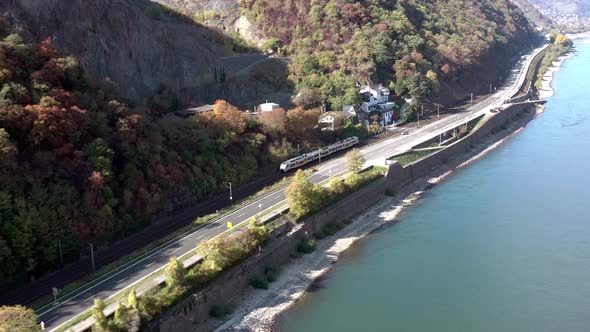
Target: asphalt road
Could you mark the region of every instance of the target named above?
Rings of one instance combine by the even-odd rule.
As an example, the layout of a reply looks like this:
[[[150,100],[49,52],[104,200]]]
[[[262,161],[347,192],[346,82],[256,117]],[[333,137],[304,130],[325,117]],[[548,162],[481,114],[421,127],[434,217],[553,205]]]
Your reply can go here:
[[[180,256],[193,250],[200,242],[211,238],[225,231],[227,222],[232,222],[234,226],[246,222],[261,211],[285,201],[284,189],[279,189],[189,234],[183,238],[162,248],[157,249],[150,255],[138,261],[130,263],[91,288],[70,298],[63,299],[60,304],[39,312],[39,319],[45,322],[45,328],[51,331],[56,329],[77,315],[91,308],[93,304],[94,299],[99,298],[105,300],[115,295],[120,291],[134,284],[144,277],[165,266],[170,256]],[[361,151],[369,164],[385,165],[385,159],[396,154],[405,152],[414,146],[431,139],[487,112],[492,108],[502,105],[504,100],[515,94],[522,83],[532,56],[522,58],[503,87],[497,90],[495,94],[476,104],[464,111],[444,118],[428,125],[418,128],[414,127],[410,128],[408,135],[397,136],[362,148]],[[346,172],[346,161],[344,156],[321,163],[314,167],[318,170],[309,177],[312,182],[317,183]],[[533,54],[540,50],[536,49]]]

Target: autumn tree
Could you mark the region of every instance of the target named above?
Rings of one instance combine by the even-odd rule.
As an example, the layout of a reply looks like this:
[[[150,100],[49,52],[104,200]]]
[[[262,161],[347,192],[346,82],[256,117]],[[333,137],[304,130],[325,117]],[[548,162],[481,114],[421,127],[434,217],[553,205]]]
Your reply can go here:
[[[37,317],[35,313],[32,309],[18,305],[16,306],[4,306],[0,307],[0,332],[27,331],[41,331],[41,327],[37,322]]]
[[[119,302],[118,306],[115,312],[114,319],[114,323],[120,330],[130,332],[135,332],[139,331],[141,320],[138,304],[137,298],[134,288],[128,295],[127,303]]]
[[[186,270],[182,264],[177,257],[171,257],[167,266],[166,267],[166,286],[172,289],[174,288],[183,286],[186,280]]]
[[[330,192],[335,195],[338,195],[343,194],[346,188],[345,183],[338,176],[334,176],[329,180],[328,185]]]
[[[319,206],[321,205],[321,196],[317,188],[311,182],[303,170],[298,170],[290,184],[285,191],[287,200],[289,204],[289,212],[295,219],[299,219],[302,217],[307,215],[313,211]]]
[[[366,161],[364,156],[363,155],[359,150],[355,148],[346,153],[347,163],[347,167],[349,171],[349,172],[358,173],[361,171]]]
[[[432,70],[429,70],[426,74],[426,79],[428,79],[430,83],[431,91],[431,95],[437,95],[439,92],[440,88],[440,84],[437,73]]]
[[[291,141],[299,144],[314,145],[318,145],[320,132],[317,125],[320,113],[319,110],[305,110],[301,108],[297,108],[288,112],[287,113],[287,136]]]
[[[285,109],[279,108],[269,112],[262,112],[258,117],[258,121],[262,127],[263,131],[270,134],[274,139],[278,139],[280,137],[285,134],[288,119]]]
[[[92,328],[92,332],[110,332],[111,330],[109,323],[104,313],[104,310],[106,306],[103,300],[99,299],[94,299],[94,305],[92,309],[92,316],[95,322]]]
[[[259,219],[255,217],[256,218],[251,218],[249,222],[248,227],[246,234],[246,240],[248,248],[252,248],[254,249],[263,244],[268,239],[270,234],[268,230],[264,225],[260,223]]]
[[[555,42],[555,44],[567,47],[571,47],[573,44],[572,40],[566,36],[562,34],[560,34],[556,37]]]

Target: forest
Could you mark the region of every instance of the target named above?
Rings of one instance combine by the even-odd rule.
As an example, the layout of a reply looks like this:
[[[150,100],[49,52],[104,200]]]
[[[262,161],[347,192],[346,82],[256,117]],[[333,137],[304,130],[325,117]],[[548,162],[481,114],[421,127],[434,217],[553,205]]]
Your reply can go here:
[[[385,82],[399,95],[413,95],[412,87],[414,82],[426,79],[426,74],[430,71],[440,79],[450,82],[460,79],[462,72],[471,69],[479,63],[481,59],[495,51],[502,50],[497,54],[508,57],[529,44],[531,32],[529,24],[521,11],[508,0],[487,1],[469,0],[444,1],[440,0],[368,0],[360,1],[338,0],[302,0],[292,1],[270,0],[238,0],[247,15],[268,38],[265,48],[292,56],[291,77],[300,92],[299,104],[305,106],[313,106],[326,100],[333,110],[340,110],[342,105],[353,104],[357,101],[356,84]]]
[[[76,59],[55,49],[50,38],[35,44],[28,44],[18,35],[4,31],[0,44],[0,283],[4,289],[57,268],[87,251],[89,244],[108,243],[143,228],[162,212],[203,200],[217,190],[223,190],[223,181],[231,181],[235,186],[249,180],[297,152],[297,144],[303,149],[319,146],[322,136],[316,125],[320,110],[275,110],[255,118],[222,100],[216,101],[214,111],[184,119],[163,111],[156,105],[139,106],[121,101],[111,83],[93,81],[86,76]]]

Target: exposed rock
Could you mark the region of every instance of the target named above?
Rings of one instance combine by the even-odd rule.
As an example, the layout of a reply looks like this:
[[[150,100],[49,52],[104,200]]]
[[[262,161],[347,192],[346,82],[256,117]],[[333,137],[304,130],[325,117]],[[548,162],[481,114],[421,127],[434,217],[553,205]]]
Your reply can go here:
[[[234,54],[219,39],[221,35],[211,33],[210,29],[167,13],[168,9],[156,3],[145,0],[5,0],[0,2],[0,10],[6,14],[21,34],[33,40],[39,40],[52,36],[56,46],[74,54],[89,74],[98,79],[110,79],[118,84],[123,95],[134,99],[146,97],[163,86],[176,90],[212,82],[217,58]]]
[[[199,20],[210,27],[215,28],[231,33],[236,32],[245,40],[251,44],[260,47],[264,43],[264,39],[262,35],[254,25],[249,21],[247,17],[241,14],[240,7],[236,0],[154,0],[187,16]]]

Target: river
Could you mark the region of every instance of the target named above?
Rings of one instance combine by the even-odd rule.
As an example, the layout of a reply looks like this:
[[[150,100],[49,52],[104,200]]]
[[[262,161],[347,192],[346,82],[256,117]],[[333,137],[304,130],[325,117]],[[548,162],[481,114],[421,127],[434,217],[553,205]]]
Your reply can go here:
[[[423,198],[401,215],[398,222],[387,226],[363,240],[341,259],[330,274],[287,315],[280,329],[287,332],[309,331],[589,331],[590,325],[590,104],[590,44],[577,42],[578,55],[568,60],[554,78],[555,96],[548,99],[545,112],[530,123],[525,130],[482,159],[459,171],[425,194]]]

